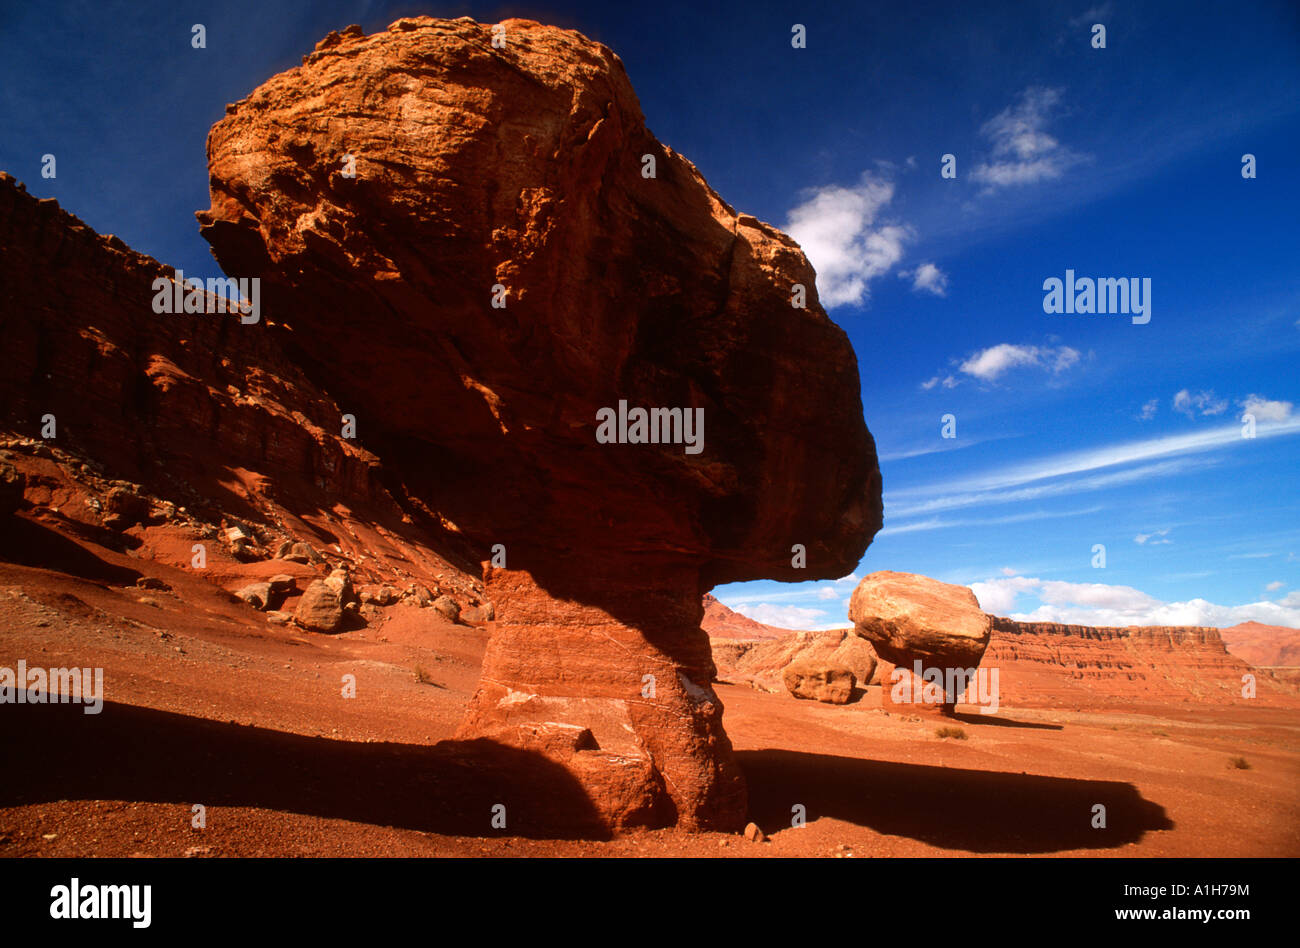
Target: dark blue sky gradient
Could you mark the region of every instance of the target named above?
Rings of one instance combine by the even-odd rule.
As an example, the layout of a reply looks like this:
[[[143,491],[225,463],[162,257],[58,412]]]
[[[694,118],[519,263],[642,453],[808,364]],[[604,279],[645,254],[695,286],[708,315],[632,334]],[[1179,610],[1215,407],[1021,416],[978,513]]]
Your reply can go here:
[[[517,15],[574,28],[610,46],[624,61],[655,135],[691,159],[732,206],[779,225],[820,187],[855,187],[865,173],[893,188],[872,224],[906,227],[902,259],[869,283],[869,297],[829,310],[851,335],[862,366],[864,413],[884,456],[887,526],[857,572],[902,568],[976,586],[987,609],[1085,620],[1184,618],[1225,625],[1249,616],[1300,625],[1300,439],[1294,431],[1300,402],[1300,3],[1209,3],[664,3],[411,4],[327,2],[5,3],[0,21],[0,166],[103,232],[196,276],[217,270],[192,214],[208,206],[205,135],[224,110],[274,73],[296,65],[326,32],[357,22],[370,33],[405,15],[469,16],[486,23]],[[1035,87],[1059,94],[1041,129],[1074,159],[1058,177],[992,189],[970,174],[992,151],[985,125]],[[1125,318],[1044,315],[1042,282],[1070,267],[1081,275],[1151,277],[1152,322],[1135,327]],[[841,621],[848,582],[789,587],[762,583],[722,590],[722,598],[768,620],[812,627]],[[1271,436],[1145,459],[1131,445],[1235,426],[1250,395],[1272,404],[1279,429]],[[1066,369],[1019,366],[986,378],[960,372],[963,361],[999,345],[1078,354]],[[1085,449],[1115,459],[1017,483],[1042,492],[1008,499],[995,493],[1007,470],[1043,466]],[[945,297],[920,291],[900,274],[933,262],[948,278]],[[958,451],[938,439],[940,414],[958,416]],[[1213,410],[1174,411],[1174,396],[1183,389]],[[975,483],[977,500],[952,506],[955,480]],[[1257,155],[1259,177],[1243,181],[1239,165],[1243,152]],[[1107,24],[1107,49],[1090,48],[1090,23]],[[943,152],[958,156],[956,181],[938,176]],[[790,48],[793,23],[807,26],[808,49]],[[40,178],[44,153],[57,155],[58,178]],[[1090,566],[1094,543],[1108,545],[1107,569]],[[193,23],[207,26],[207,49],[189,45]],[[1008,601],[1005,579],[1036,579]],[[1146,606],[1114,588],[1128,585],[1152,598]],[[921,385],[951,375],[956,387]]]

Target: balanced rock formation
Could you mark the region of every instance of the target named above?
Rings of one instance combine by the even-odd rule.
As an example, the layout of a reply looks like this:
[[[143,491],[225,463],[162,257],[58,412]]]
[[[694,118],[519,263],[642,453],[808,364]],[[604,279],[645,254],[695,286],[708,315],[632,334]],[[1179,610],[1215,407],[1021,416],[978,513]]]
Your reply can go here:
[[[794,698],[809,699],[832,704],[847,704],[852,698],[857,681],[853,673],[845,667],[807,661],[801,661],[787,666],[783,674],[784,685]]]
[[[619,58],[578,34],[521,20],[503,21],[504,46],[494,47],[490,25],[416,17],[366,37],[358,27],[328,36],[305,60],[230,107],[208,136],[211,208],[199,214],[203,233],[228,276],[261,279],[262,301],[308,374],[355,420],[356,441],[383,459],[390,476],[480,550],[496,622],[480,685],[459,734],[546,754],[577,777],[610,827],[662,823],[738,829],[744,823],[745,793],[721,721],[708,642],[700,628],[701,596],[718,582],[836,578],[856,565],[881,522],[880,479],[873,442],[862,419],[857,360],[846,336],[817,303],[814,271],[790,237],[724,203],[692,164],[651,135]],[[557,724],[590,732],[595,743],[539,744],[537,728]]]
[[[964,681],[972,676],[988,645],[993,621],[980,608],[974,593],[967,587],[948,584],[916,574],[882,571],[865,576],[851,595],[849,615],[856,634],[870,641],[878,656],[897,667],[893,670],[882,669],[882,706],[903,705],[910,709],[950,712],[965,689]],[[934,682],[916,681],[915,666],[919,662],[925,677],[939,672],[944,683],[941,699],[931,700],[934,690],[925,686]]]

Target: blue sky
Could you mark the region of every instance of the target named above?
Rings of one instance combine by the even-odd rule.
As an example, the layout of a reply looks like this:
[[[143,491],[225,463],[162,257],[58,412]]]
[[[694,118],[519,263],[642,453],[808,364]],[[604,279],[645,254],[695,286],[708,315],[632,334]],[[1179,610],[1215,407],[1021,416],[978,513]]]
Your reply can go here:
[[[8,4],[0,15],[0,166],[99,229],[194,275],[216,270],[192,216],[207,205],[206,129],[262,80],[297,63],[328,30],[359,22],[369,33],[404,15],[472,16],[484,23],[519,15],[578,29],[612,47],[625,62],[653,132],[692,160],[732,206],[792,231],[818,268],[822,302],[851,336],[861,364],[864,413],[882,454],[886,524],[855,573],[895,568],[971,585],[990,612],[1094,624],[1230,624],[1247,619],[1300,626],[1300,173],[1300,7],[1289,0],[1237,4],[1112,2],[676,4],[533,4],[269,3]],[[721,600],[761,620],[797,628],[842,625],[853,577],[838,582],[741,584],[715,590]],[[1044,314],[1044,280],[1077,276],[1151,279],[1150,323],[1136,326],[1127,315]],[[206,25],[207,49],[190,48],[191,24]],[[57,179],[41,178],[41,155],[56,155]],[[955,155],[957,178],[940,177],[941,155]],[[1092,24],[1106,25],[1106,49],[1091,47]],[[1242,178],[1242,154],[1256,155],[1257,178]],[[807,48],[790,46],[794,23],[807,27]],[[956,417],[956,439],[941,438],[942,415]],[[1241,437],[1245,410],[1256,416],[1256,438]],[[1095,544],[1106,546],[1105,568],[1093,567]]]

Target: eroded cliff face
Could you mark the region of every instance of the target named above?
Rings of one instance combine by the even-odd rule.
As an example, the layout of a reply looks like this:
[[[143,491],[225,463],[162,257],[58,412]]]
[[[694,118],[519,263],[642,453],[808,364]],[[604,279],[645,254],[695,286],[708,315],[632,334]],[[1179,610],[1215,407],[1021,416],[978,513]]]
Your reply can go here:
[[[369,37],[355,27],[324,39],[299,67],[274,77],[228,111],[208,137],[212,206],[198,218],[227,275],[262,279],[265,305],[288,325],[304,372],[357,418],[360,439],[417,496],[435,496],[450,522],[479,549],[498,624],[461,736],[534,749],[565,761],[613,827],[675,820],[687,826],[735,827],[744,820],[744,792],[723,731],[700,599],[716,583],[760,578],[835,579],[856,565],[881,522],[880,479],[873,442],[862,418],[856,357],[844,334],[820,309],[812,269],[795,243],[777,230],[726,205],[691,164],[651,135],[621,64],[611,51],[573,32],[507,19],[499,47],[488,24],[416,18]],[[606,443],[596,435],[601,411],[676,409],[697,421],[696,442]],[[807,307],[791,306],[802,285]]]
[[[174,270],[110,237],[100,235],[50,200],[38,200],[7,174],[0,172],[0,335],[5,341],[6,370],[0,374],[0,428],[10,436],[11,462],[26,473],[27,500],[58,519],[96,532],[99,541],[139,543],[141,538],[121,538],[120,530],[138,524],[172,525],[207,543],[221,523],[242,522],[259,532],[268,558],[275,542],[301,540],[348,555],[353,563],[369,560],[357,582],[428,583],[451,564],[434,550],[471,569],[468,546],[447,529],[433,506],[405,491],[399,478],[373,452],[342,436],[341,409],[328,392],[305,375],[291,355],[291,338],[266,314],[255,324],[244,324],[236,313],[156,313],[154,280],[171,281]],[[187,542],[177,565],[190,563]]]
[[[97,459],[117,475],[183,494],[182,499],[219,501],[230,489],[221,472],[242,465],[276,480],[315,481],[323,493],[364,499],[381,493],[372,474],[377,459],[320,426],[338,415],[338,408],[289,361],[261,327],[243,327],[233,315],[154,314],[152,281],[171,278],[174,270],[130,249],[117,237],[99,235],[49,199],[37,200],[6,174],[0,173],[0,244],[3,248],[0,319],[7,368],[0,376],[0,408],[17,433],[40,437],[44,415],[53,414],[57,431],[51,442]]]
[[[1104,628],[1048,623],[1025,623],[994,616],[992,638],[981,663],[985,668],[999,667],[1003,699],[1012,702],[1073,701],[1131,704],[1172,700],[1226,702],[1243,699],[1243,675],[1255,674],[1258,696],[1266,697],[1286,690],[1266,672],[1257,670],[1227,652],[1218,629],[1206,627],[1146,627]]]

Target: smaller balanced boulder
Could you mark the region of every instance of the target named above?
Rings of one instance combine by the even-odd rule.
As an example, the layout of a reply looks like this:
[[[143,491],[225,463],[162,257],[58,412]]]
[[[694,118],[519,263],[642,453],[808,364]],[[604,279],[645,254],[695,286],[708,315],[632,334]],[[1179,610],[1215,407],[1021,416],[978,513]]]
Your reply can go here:
[[[834,704],[846,704],[851,700],[856,682],[855,676],[849,669],[839,666],[808,662],[796,662],[786,667],[783,677],[786,687],[795,698],[808,699]]]
[[[990,641],[992,618],[981,610],[973,592],[967,587],[949,584],[915,574],[882,571],[866,576],[852,594],[849,613],[856,634],[870,641],[880,658],[899,667],[882,674],[882,706],[907,705],[914,709],[951,714]],[[914,676],[916,662],[921,664],[923,680],[933,683],[927,690]]]
[[[991,617],[982,611],[974,594],[968,587],[949,584],[916,574],[882,571],[865,576],[852,595],[849,613],[856,634],[870,641],[879,656],[897,665],[909,666],[918,659],[926,666],[946,667],[977,666],[990,640],[992,626]]]

